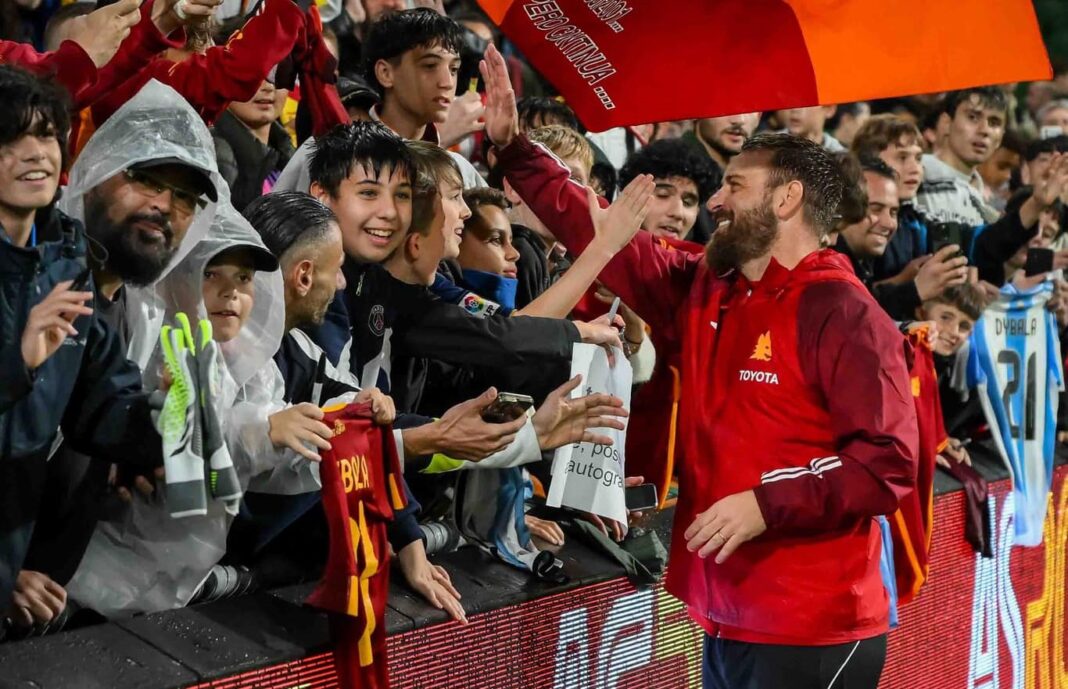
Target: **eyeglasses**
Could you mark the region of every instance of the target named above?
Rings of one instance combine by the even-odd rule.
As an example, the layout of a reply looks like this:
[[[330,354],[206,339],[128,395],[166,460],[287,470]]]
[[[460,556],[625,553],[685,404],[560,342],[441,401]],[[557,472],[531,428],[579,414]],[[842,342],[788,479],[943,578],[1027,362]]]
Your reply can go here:
[[[170,190],[172,197],[172,205],[178,213],[188,216],[207,207],[208,201],[202,194],[185,189],[164,181],[151,173],[142,170],[126,169],[123,174],[126,179],[136,191],[148,197],[156,197]]]

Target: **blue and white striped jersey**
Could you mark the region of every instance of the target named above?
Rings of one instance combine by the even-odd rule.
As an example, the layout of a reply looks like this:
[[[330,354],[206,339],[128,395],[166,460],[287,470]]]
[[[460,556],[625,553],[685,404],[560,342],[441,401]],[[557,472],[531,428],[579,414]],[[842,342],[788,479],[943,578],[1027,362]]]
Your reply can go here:
[[[1036,546],[1042,542],[1043,526],[1052,476],[1059,390],[1063,390],[1062,361],[1056,319],[1046,306],[1052,295],[1052,283],[1047,282],[1023,293],[1010,284],[1003,287],[1000,298],[988,308],[978,322],[972,335],[968,372],[968,387],[976,387],[996,444],[1012,475],[1016,506],[1015,527],[1017,545]]]

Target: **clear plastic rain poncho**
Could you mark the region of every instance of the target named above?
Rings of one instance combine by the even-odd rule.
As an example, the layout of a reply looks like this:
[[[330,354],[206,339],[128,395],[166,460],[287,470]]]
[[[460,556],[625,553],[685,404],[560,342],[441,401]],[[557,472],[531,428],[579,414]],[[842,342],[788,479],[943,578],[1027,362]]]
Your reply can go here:
[[[107,616],[116,617],[182,607],[189,602],[211,569],[225,554],[227,536],[232,520],[221,501],[209,500],[208,515],[173,519],[168,512],[165,493],[149,501],[136,494],[130,507],[113,520],[100,522],[68,591],[74,600]],[[253,310],[236,338],[220,345],[224,367],[219,405],[220,419],[243,491],[253,475],[293,461],[293,452],[274,450],[268,438],[268,416],[286,405],[281,399],[284,385],[272,358],[279,346],[284,329],[285,307],[281,272],[255,272]],[[246,244],[265,248],[258,234],[228,202],[228,194],[222,195],[210,232],[152,291],[138,290],[128,295],[130,309],[141,308],[146,298],[164,305],[163,319],[170,323],[177,312],[186,312],[192,321],[205,317],[202,296],[203,272],[211,259],[226,249]],[[159,369],[159,348],[151,352],[146,374]]]
[[[118,110],[92,135],[71,169],[68,182],[58,207],[68,215],[85,222],[84,201],[86,193],[131,166],[148,161],[168,159],[185,163],[209,174],[221,199],[226,186],[217,169],[213,140],[204,122],[183,97],[171,88],[153,79]],[[144,370],[162,323],[163,315],[162,303],[141,299],[142,311],[127,310],[131,335],[128,356]],[[164,275],[178,265],[197,243],[208,234],[216,204],[211,203],[198,212],[173,259],[165,270]]]

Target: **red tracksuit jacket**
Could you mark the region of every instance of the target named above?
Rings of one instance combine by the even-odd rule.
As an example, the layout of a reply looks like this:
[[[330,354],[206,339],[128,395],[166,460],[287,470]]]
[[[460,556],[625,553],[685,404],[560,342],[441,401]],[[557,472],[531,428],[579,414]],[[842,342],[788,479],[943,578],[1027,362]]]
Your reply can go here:
[[[895,512],[900,498],[915,489],[917,426],[906,363],[904,339],[853,273],[847,259],[832,251],[813,252],[791,271],[772,261],[760,282],[751,283],[738,273],[723,279],[712,274],[701,257],[661,248],[650,234],[641,232],[601,273],[601,281],[679,349],[663,356],[681,364],[680,440],[683,462],[667,586],[705,627],[728,639],[760,643],[825,645],[872,637],[888,630],[887,599],[879,574],[880,536],[873,517]],[[583,188],[570,182],[568,171],[543,148],[521,137],[497,154],[508,181],[572,252],[580,252],[594,236]],[[768,529],[720,565],[688,553],[681,535],[697,514],[725,496],[753,489]]]
[[[98,70],[86,52],[74,41],[64,41],[55,52],[38,53],[30,45],[0,40],[0,63],[16,64],[36,73],[54,77],[70,94],[75,111],[88,106],[139,71],[158,53],[170,46],[182,45],[177,41],[170,41],[161,35],[151,19],[152,0],[141,6],[141,19],[121,45],[115,56],[102,68]],[[179,36],[184,39],[184,33],[178,32]]]
[[[92,120],[98,127],[153,78],[173,88],[185,97],[210,126],[231,102],[245,102],[255,95],[269,71],[289,54],[305,25],[305,18],[299,7],[290,0],[266,0],[260,9],[226,45],[209,48],[203,55],[193,55],[181,62],[176,63],[161,56],[155,58],[105,97],[98,100],[92,108]]]

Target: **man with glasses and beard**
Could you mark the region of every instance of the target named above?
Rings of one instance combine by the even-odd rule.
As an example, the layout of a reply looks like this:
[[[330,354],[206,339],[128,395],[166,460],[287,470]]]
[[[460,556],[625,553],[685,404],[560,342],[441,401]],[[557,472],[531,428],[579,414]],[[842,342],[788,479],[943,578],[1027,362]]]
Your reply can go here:
[[[175,91],[153,80],[94,133],[73,167],[60,206],[65,213],[84,222],[88,243],[88,267],[92,272],[93,311],[118,334],[125,355],[143,369],[159,336],[161,323],[154,322],[155,316],[126,309],[129,290],[149,287],[170,269],[208,232],[220,188],[226,187],[217,173],[212,139],[202,119]],[[56,506],[37,521],[24,568],[45,573],[62,587],[75,573],[108,495],[108,474],[115,457],[88,457],[63,442],[49,462],[45,500]],[[152,488],[148,477],[122,478],[148,492]]]
[[[666,585],[705,630],[704,687],[876,688],[885,658],[889,608],[879,572],[880,536],[874,517],[896,511],[899,499],[915,486],[918,435],[902,336],[856,277],[844,256],[819,247],[833,223],[844,185],[839,165],[818,143],[787,134],[753,136],[727,165],[723,187],[711,200],[719,226],[704,256],[665,249],[648,233],[639,232],[600,275],[601,281],[657,330],[671,331],[681,365],[680,432],[684,465]],[[549,155],[518,134],[513,97],[502,59],[491,50],[482,68],[487,87],[486,133],[499,148],[497,158],[510,184],[535,213],[557,212],[559,239],[573,251],[582,252],[595,235],[590,221],[579,218],[588,196]]]

